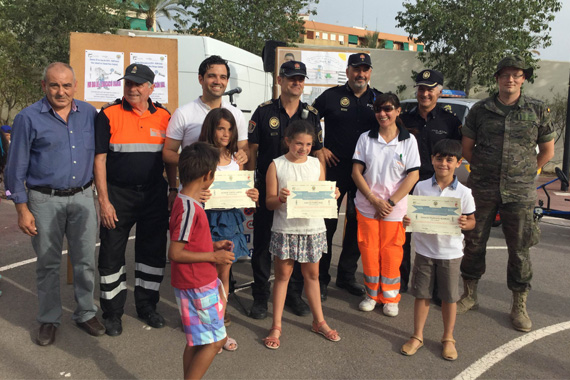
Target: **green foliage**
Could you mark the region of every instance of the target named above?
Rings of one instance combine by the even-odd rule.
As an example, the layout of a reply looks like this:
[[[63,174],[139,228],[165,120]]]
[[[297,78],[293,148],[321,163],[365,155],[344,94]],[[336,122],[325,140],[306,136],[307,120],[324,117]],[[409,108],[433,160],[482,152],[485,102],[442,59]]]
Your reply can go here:
[[[2,122],[9,122],[13,114],[6,115],[6,110],[18,110],[41,97],[40,81],[44,66],[55,61],[69,62],[69,44],[70,32],[101,33],[107,31],[114,31],[119,28],[128,27],[123,5],[115,0],[0,0],[0,7],[0,64],[0,106],[2,110]]]
[[[260,55],[266,40],[278,40],[293,43],[301,41],[301,36],[304,32],[303,21],[299,18],[299,13],[313,3],[318,3],[318,0],[197,0],[193,2],[191,11],[192,21],[177,17],[176,27],[178,32],[209,36],[228,43],[256,54]],[[310,14],[315,14],[315,10],[308,10]]]
[[[368,33],[364,38],[364,42],[363,45],[364,46],[368,48],[375,49],[384,45],[378,43],[379,32]]]
[[[159,17],[163,17],[169,20],[174,20],[175,16],[179,16],[181,15],[186,16],[189,14],[186,8],[191,2],[187,0],[133,0],[134,5],[134,9],[137,14],[145,14],[146,18],[145,23],[148,30],[154,30],[155,20],[159,31],[163,30],[158,20]]]
[[[547,100],[545,98],[545,103],[549,105],[550,111],[550,116],[554,126],[557,135],[556,138],[556,142],[562,138],[564,140],[565,133],[568,99],[567,95],[559,93],[555,93],[554,96]]]
[[[424,0],[411,2],[407,0],[403,3],[405,10],[396,15],[397,27],[403,27],[410,36],[425,44],[425,51],[419,54],[419,59],[428,66],[443,72],[446,79],[446,85],[455,89],[462,89],[468,94],[475,87],[482,86],[492,90],[494,81],[493,75],[496,64],[506,54],[520,54],[536,68],[537,60],[532,57],[532,50],[551,45],[550,24],[554,19],[554,14],[561,9],[561,2],[554,0]]]

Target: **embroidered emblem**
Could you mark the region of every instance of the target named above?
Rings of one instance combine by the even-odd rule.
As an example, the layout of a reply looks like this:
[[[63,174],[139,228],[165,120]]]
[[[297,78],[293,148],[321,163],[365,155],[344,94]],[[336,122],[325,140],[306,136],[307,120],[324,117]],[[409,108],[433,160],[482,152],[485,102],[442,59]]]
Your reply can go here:
[[[348,107],[350,104],[350,100],[346,97],[342,97],[340,101],[340,105],[343,107]]]

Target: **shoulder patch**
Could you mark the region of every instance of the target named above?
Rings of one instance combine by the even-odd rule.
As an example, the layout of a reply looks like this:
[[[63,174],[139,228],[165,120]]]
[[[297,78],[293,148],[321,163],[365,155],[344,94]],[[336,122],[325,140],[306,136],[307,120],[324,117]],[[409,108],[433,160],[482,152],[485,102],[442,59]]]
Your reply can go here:
[[[269,100],[259,105],[258,107],[262,107],[272,104],[273,101],[271,100]]]
[[[108,103],[100,108],[102,109],[100,110],[103,110],[109,107],[114,105],[121,104],[122,99],[117,99],[113,101]]]
[[[312,106],[311,105],[307,105],[306,109],[311,112],[315,114],[316,115],[318,114],[318,110]]]
[[[442,107],[442,109],[448,113],[455,115],[452,111],[452,109],[451,105],[448,104]]]
[[[256,123],[252,120],[250,120],[248,126],[248,133],[253,133],[256,127]]]
[[[161,103],[157,102],[153,102],[154,106],[158,108],[161,108],[168,112],[170,115],[170,111],[164,106]]]

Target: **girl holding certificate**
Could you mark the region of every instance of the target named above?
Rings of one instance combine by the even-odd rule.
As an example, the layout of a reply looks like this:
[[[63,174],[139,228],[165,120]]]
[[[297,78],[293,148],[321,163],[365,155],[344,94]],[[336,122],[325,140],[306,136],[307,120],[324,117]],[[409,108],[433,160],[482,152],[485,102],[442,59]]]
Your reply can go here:
[[[224,108],[218,108],[210,111],[204,121],[199,139],[209,143],[220,150],[220,159],[216,171],[234,171],[241,170],[242,166],[237,163],[235,156],[237,149],[238,134],[235,119],[231,112]],[[206,210],[213,241],[230,240],[233,244],[234,262],[240,257],[248,255],[249,251],[243,230],[244,214],[240,209],[233,208],[231,209],[222,209]],[[226,293],[229,294],[229,280],[231,265],[217,265],[218,276],[222,283]],[[229,351],[234,351],[238,348],[236,341],[229,337],[223,348]],[[258,202],[258,190],[254,188],[246,192],[253,202]],[[229,325],[229,316],[225,313],[225,326]],[[209,198],[209,191],[206,192],[204,199]]]
[[[314,127],[306,121],[298,120],[291,123],[285,131],[284,141],[288,148],[288,153],[273,160],[268,169],[266,177],[267,191],[266,204],[268,210],[275,210],[274,214],[269,251],[275,256],[274,265],[275,278],[273,294],[273,323],[268,336],[264,340],[265,346],[270,349],[277,349],[280,345],[282,318],[288,283],[296,260],[300,263],[304,280],[305,290],[313,317],[312,331],[323,336],[330,341],[338,342],[340,337],[336,330],[331,329],[324,319],[321,303],[318,275],[319,271],[319,261],[323,252],[327,251],[326,230],[323,218],[287,218],[287,200],[291,193],[287,186],[288,181],[325,181],[325,170],[316,157],[309,156],[315,137]],[[339,194],[337,189],[336,193],[337,199]]]
[[[399,99],[395,94],[386,93],[377,97],[373,105],[378,127],[362,134],[359,138],[353,157],[353,166],[352,177],[358,189],[355,199],[358,225],[358,245],[361,252],[367,296],[359,305],[361,311],[372,311],[378,302],[384,304],[383,313],[387,316],[394,317],[398,315],[398,303],[400,299],[400,273],[399,269],[403,255],[403,245],[405,241],[405,233],[402,220],[407,211],[407,195],[419,179],[420,157],[415,137],[408,132],[399,118],[401,110]]]

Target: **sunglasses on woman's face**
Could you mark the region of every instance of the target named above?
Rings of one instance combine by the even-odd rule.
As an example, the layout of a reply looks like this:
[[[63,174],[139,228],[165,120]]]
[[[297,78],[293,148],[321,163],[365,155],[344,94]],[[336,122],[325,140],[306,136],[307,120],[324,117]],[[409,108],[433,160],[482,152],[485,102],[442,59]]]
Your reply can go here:
[[[378,112],[383,111],[386,113],[392,112],[396,108],[392,105],[384,105],[382,106],[375,106],[374,109],[375,113],[380,113]]]

